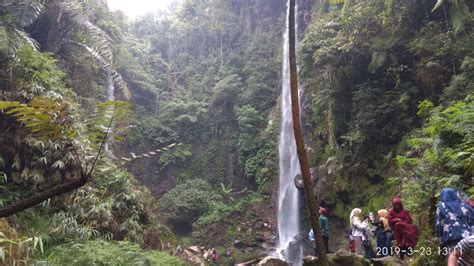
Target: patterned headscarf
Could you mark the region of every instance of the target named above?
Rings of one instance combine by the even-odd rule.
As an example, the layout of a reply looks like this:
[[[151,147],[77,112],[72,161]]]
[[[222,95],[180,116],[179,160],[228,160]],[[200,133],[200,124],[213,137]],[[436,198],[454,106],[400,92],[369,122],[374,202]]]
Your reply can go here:
[[[455,190],[451,188],[446,188],[441,191],[441,201],[446,207],[450,212],[454,213],[457,217],[461,217],[463,214],[461,208],[463,204]],[[445,208],[441,208],[442,210]]]

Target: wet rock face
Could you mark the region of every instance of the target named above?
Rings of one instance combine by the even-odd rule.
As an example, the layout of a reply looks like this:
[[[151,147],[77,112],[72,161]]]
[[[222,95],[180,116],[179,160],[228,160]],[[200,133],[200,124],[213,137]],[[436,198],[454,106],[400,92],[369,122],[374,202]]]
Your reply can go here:
[[[301,246],[301,241],[299,240],[294,240],[290,242],[288,246],[288,249],[284,251],[284,257],[288,259],[288,261],[293,262],[299,261],[300,260],[302,256],[301,251],[302,253]]]

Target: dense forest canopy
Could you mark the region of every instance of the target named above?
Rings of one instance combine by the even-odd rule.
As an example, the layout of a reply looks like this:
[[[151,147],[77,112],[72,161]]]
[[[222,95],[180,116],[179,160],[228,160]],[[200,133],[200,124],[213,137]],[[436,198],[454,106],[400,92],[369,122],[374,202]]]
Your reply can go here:
[[[44,263],[56,265],[136,264],[143,265],[191,265],[202,262],[211,263],[197,247],[216,248],[222,265],[232,265],[273,254],[277,242],[278,144],[280,124],[283,48],[287,9],[287,0],[182,0],[171,6],[170,10],[150,13],[130,20],[123,11],[110,11],[106,0],[3,0],[0,4],[0,218],[0,264],[10,265]],[[297,59],[302,101],[302,126],[310,163],[316,178],[315,191],[330,220],[331,250],[344,249],[350,211],[357,206],[367,212],[391,207],[391,198],[400,196],[420,230],[419,246],[438,248],[435,232],[436,210],[442,188],[454,188],[473,200],[474,148],[474,39],[473,2],[466,0],[359,0],[349,1],[297,0]],[[415,256],[414,265],[444,264],[440,255]],[[304,204],[301,200],[301,239],[305,240],[310,227]]]

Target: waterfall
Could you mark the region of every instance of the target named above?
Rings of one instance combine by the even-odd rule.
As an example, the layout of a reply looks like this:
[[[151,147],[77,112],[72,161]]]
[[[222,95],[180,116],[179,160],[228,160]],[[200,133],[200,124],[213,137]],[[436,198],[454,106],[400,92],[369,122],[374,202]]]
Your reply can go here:
[[[113,78],[112,73],[108,73],[107,80],[107,101],[111,101],[115,100],[114,94],[115,92],[114,82]],[[104,146],[104,149],[106,153],[107,154],[111,157],[113,157],[113,152],[108,142],[106,142]]]
[[[111,73],[108,74],[107,83],[107,101],[111,101],[115,100],[114,94],[115,92],[114,82],[113,77]]]
[[[301,265],[302,261],[302,247],[295,241],[295,237],[299,234],[299,194],[294,183],[294,177],[300,173],[299,161],[297,155],[293,127],[291,107],[290,78],[289,59],[289,24],[288,20],[289,12],[289,2],[288,0],[287,9],[286,29],[284,34],[283,53],[282,82],[281,107],[281,124],[279,140],[279,184],[278,207],[278,228],[279,240],[278,249],[280,257],[293,264]],[[296,20],[296,29],[297,27],[297,18]]]

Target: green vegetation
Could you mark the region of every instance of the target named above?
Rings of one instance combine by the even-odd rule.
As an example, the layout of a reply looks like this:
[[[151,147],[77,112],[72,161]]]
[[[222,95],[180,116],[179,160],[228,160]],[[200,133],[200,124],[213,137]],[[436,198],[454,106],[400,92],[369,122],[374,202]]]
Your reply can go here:
[[[462,101],[457,101],[448,107],[439,106],[435,108],[432,103],[424,102],[420,103],[420,115],[427,115],[426,125],[420,130],[415,131],[406,141],[406,155],[397,157],[397,161],[402,177],[396,182],[402,184],[401,194],[405,201],[406,206],[416,213],[422,230],[422,239],[421,246],[437,248],[432,224],[435,218],[436,205],[440,198],[440,192],[443,188],[450,187],[465,189],[468,197],[474,197],[474,191],[472,187],[473,165],[473,146],[472,121],[474,114],[474,102],[472,93]],[[420,257],[418,264],[436,263],[436,258],[424,258]],[[426,106],[431,106],[427,111]]]
[[[215,246],[221,255],[238,240],[246,243],[246,248],[233,250],[233,256],[222,258],[222,264],[241,262],[255,257],[260,243],[269,241],[276,229],[274,203],[277,180],[280,70],[286,1],[200,1],[184,0],[167,13],[149,14],[131,22],[120,12],[111,12],[102,0],[43,1],[39,0],[5,0],[0,5],[0,174],[0,213],[12,207],[0,222],[0,264],[48,262],[58,264],[101,264],[178,265],[182,262],[163,253],[140,249],[175,250],[177,244]],[[474,152],[473,148],[474,62],[473,2],[464,0],[450,1],[333,0],[327,1],[303,1],[299,7],[301,44],[298,51],[301,82],[304,86],[303,123],[307,147],[312,166],[317,167],[333,157],[336,166],[323,184],[322,199],[332,218],[346,218],[354,206],[370,211],[388,207],[392,196],[400,196],[422,230],[421,246],[437,246],[433,233],[434,213],[441,189],[449,185],[473,197]],[[106,101],[109,76],[115,86],[114,101]],[[437,263],[438,257],[419,257],[418,264]],[[20,208],[16,204],[26,199],[35,199],[35,203]]]
[[[99,241],[75,242],[55,247],[48,256],[47,260],[49,264],[54,265],[186,265],[176,258],[169,255],[163,252],[151,251],[145,252],[136,244],[125,242],[110,242],[97,240]]]
[[[160,200],[160,210],[164,217],[169,223],[177,228],[190,227],[192,226],[192,222],[196,220],[201,215],[209,211],[212,203],[217,200],[216,195],[212,193],[212,189],[207,181],[200,179],[193,179],[177,185],[177,186],[165,194]]]
[[[414,214],[416,223],[423,232],[419,246],[437,246],[433,231],[436,206],[441,188],[452,187],[465,192],[472,198],[472,159],[472,96],[473,88],[471,71],[474,48],[471,44],[474,34],[465,26],[472,25],[472,8],[463,1],[439,1],[435,9],[421,1],[359,1],[351,5],[345,3],[343,12],[334,7],[325,10],[321,5],[315,11],[319,18],[310,25],[303,41],[299,54],[302,61],[302,72],[310,104],[308,119],[313,125],[310,140],[317,149],[311,157],[315,165],[323,164],[330,156],[336,155],[343,167],[324,188],[323,197],[325,203],[339,216],[345,218],[352,207],[362,206],[365,211],[374,211],[383,207],[388,209],[392,196],[401,196],[406,207]],[[420,258],[419,263],[435,263],[439,257]],[[445,18],[440,8],[441,4],[450,15]]]

